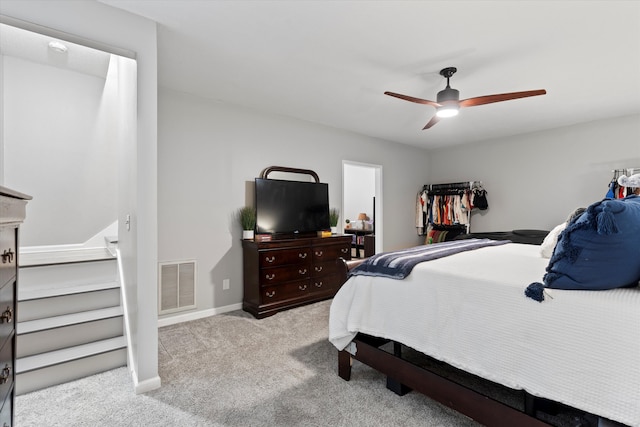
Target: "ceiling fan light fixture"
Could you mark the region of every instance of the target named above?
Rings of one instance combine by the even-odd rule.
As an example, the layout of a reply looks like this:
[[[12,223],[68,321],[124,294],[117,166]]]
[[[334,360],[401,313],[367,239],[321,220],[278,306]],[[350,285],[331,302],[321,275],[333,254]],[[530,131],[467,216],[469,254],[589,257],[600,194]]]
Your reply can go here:
[[[459,110],[459,91],[450,87],[449,85],[449,81],[447,80],[447,87],[441,91],[437,95],[437,101],[441,106],[437,107],[436,111],[436,115],[441,118],[453,117],[457,115]],[[447,76],[448,79],[451,76]]]
[[[450,105],[443,105],[442,107],[438,107],[436,113],[437,116],[441,118],[445,118],[452,117],[458,115],[459,109],[459,108],[456,102],[455,106],[454,104]]]

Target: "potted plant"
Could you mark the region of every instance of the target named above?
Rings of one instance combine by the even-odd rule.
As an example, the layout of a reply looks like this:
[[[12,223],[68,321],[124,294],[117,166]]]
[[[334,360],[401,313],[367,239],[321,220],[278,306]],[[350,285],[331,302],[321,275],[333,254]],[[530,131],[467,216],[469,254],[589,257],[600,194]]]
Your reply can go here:
[[[256,222],[256,211],[254,207],[250,206],[244,206],[238,210],[238,219],[243,230],[243,239],[253,239]]]
[[[339,219],[339,210],[336,208],[331,208],[329,212],[329,217],[331,229],[332,234],[337,234],[337,226]]]

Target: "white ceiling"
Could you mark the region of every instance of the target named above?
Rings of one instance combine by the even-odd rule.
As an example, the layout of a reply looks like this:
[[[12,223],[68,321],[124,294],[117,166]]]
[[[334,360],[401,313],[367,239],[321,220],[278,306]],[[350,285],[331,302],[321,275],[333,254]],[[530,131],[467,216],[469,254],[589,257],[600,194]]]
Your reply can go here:
[[[99,0],[158,22],[158,77],[161,86],[218,100],[426,148],[479,141],[640,112],[640,1],[329,1]],[[434,113],[434,108],[385,96],[386,90],[433,100],[446,83],[438,72],[449,65],[459,68],[450,85],[460,91],[461,99],[490,94],[546,88],[547,95],[463,109],[457,117],[444,119],[430,130],[421,130]]]

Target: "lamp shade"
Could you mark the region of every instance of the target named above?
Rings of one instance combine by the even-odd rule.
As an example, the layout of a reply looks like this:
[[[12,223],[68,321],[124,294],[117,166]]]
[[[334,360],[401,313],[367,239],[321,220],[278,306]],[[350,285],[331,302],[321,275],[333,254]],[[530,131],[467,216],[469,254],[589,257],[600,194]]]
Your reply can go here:
[[[363,221],[368,220],[368,218],[366,214],[367,213],[359,213],[357,220],[358,218],[358,220]]]

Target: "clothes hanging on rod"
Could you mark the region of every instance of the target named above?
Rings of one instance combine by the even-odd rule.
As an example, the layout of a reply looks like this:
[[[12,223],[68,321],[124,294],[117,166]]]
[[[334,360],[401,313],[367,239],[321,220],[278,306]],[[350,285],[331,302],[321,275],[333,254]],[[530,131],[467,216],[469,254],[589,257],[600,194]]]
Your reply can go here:
[[[416,210],[416,226],[419,235],[426,235],[431,228],[456,229],[468,233],[470,228],[470,214],[472,209],[476,208],[484,210],[488,208],[487,193],[482,186],[482,182],[476,181],[424,185],[422,189],[417,195]]]
[[[609,183],[605,198],[612,199],[620,199],[632,194],[633,192],[633,187],[625,187],[619,184],[620,177],[625,176],[630,176],[640,172],[640,167],[638,168],[630,168],[618,169],[612,170],[613,176]]]

